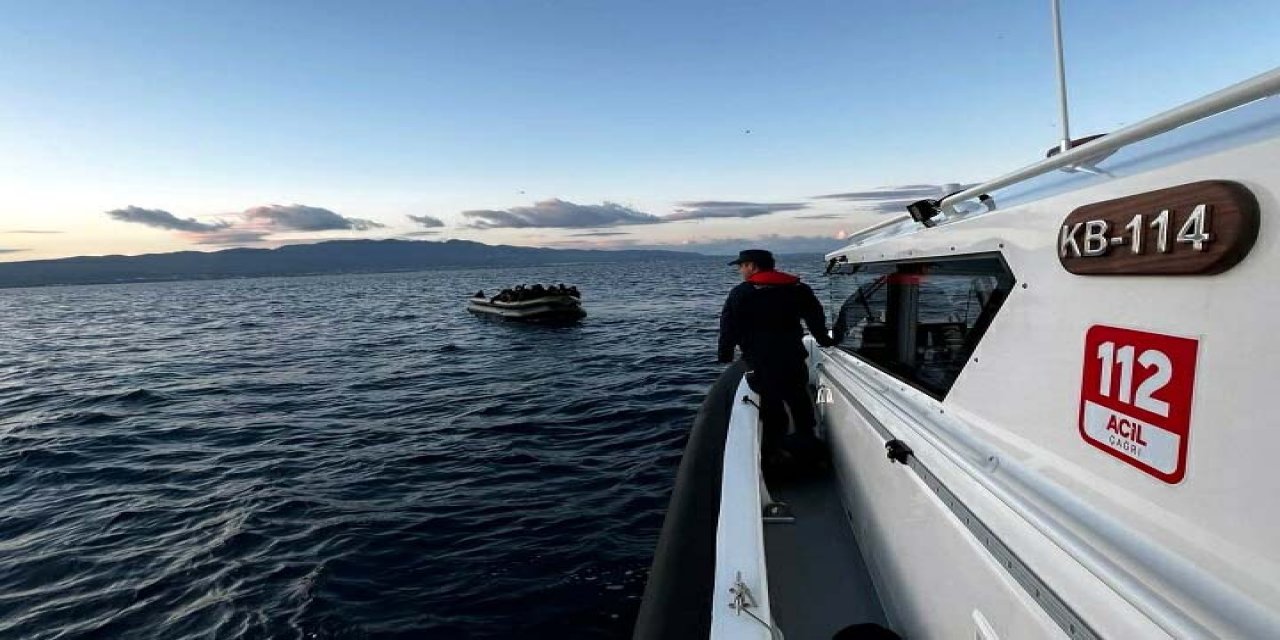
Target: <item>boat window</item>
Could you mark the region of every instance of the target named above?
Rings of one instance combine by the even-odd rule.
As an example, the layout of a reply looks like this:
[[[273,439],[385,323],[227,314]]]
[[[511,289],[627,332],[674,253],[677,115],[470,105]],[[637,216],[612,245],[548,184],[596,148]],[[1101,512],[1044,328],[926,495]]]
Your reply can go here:
[[[834,311],[833,336],[839,347],[939,399],[945,396],[968,360],[982,335],[1014,285],[1014,278],[1001,258],[995,254],[940,260],[842,265],[832,273],[829,289]]]

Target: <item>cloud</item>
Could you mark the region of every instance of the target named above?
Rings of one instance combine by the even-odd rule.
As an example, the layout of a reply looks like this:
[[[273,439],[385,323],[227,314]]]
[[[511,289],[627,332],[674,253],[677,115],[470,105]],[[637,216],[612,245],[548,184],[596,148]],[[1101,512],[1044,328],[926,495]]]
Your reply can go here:
[[[409,237],[432,236],[440,234],[443,231],[439,230],[422,230],[401,234],[405,237]]]
[[[814,196],[814,199],[825,200],[835,200],[853,203],[853,208],[856,212],[871,213],[905,213],[906,206],[921,199],[939,199],[974,185],[971,184],[947,183],[938,185],[928,184],[905,185],[886,187],[865,191],[841,193]]]
[[[822,220],[833,219],[838,219],[844,217],[844,216],[837,214],[812,214],[808,215],[802,215],[796,216],[796,219]]]
[[[184,234],[196,244],[224,246],[250,244],[261,242],[271,233],[270,231],[244,228],[229,227],[213,231],[197,233],[188,233]]]
[[[793,202],[770,203],[735,201],[701,201],[681,202],[673,213],[665,216],[658,216],[615,203],[606,201],[598,205],[585,205],[559,199],[539,201],[532,206],[516,207],[499,210],[471,210],[462,212],[463,216],[471,221],[466,226],[476,229],[511,228],[592,228],[656,224],[713,218],[747,218],[788,211],[808,209],[809,204]]]
[[[566,239],[542,241],[538,243],[542,246],[575,249],[608,250],[617,250],[633,248],[641,244],[639,240],[632,238],[602,239],[595,239],[572,236]]]
[[[327,209],[297,204],[292,205],[267,205],[251,208],[240,214],[252,225],[258,225],[277,231],[367,230],[386,226],[369,220],[345,217]]]
[[[292,205],[267,205],[250,208],[238,214],[228,214],[230,219],[221,219],[214,222],[202,222],[192,218],[180,218],[167,211],[156,209],[145,209],[134,206],[108,211],[107,215],[114,219],[178,232],[181,237],[195,244],[222,246],[252,244],[265,241],[273,234],[283,232],[349,230],[362,231],[385,226],[374,221],[346,217],[324,208],[296,204]]]
[[[857,201],[902,200],[907,199],[913,202],[920,199],[929,198],[937,198],[962,189],[967,186],[955,183],[948,183],[939,185],[927,184],[907,185],[884,187],[866,191],[841,193],[814,196],[814,199],[826,200]]]
[[[432,216],[426,215],[413,215],[411,214],[406,217],[426,228],[433,228],[444,227],[445,225],[443,221]]]
[[[570,234],[570,237],[598,237],[621,236],[630,235],[630,232],[620,231],[589,231],[591,232],[586,232]]]
[[[625,206],[607,201],[597,205],[584,205],[558,199],[539,201],[532,206],[514,207],[503,210],[473,210],[461,212],[463,216],[471,220],[469,227],[479,229],[504,228],[577,228],[606,227],[619,225],[650,224],[661,222],[662,218]]]
[[[64,233],[63,231],[53,230],[8,230],[4,231],[0,231],[0,233],[7,234],[59,234]]]
[[[740,250],[748,248],[764,248],[780,254],[813,254],[829,252],[845,245],[839,232],[829,236],[785,236],[777,234],[769,234],[751,238],[724,238],[665,243],[659,242],[641,242],[633,238],[592,240],[586,239],[570,239],[546,242],[547,246],[611,250],[628,249],[655,250],[669,250],[716,255],[736,255]]]
[[[860,202],[853,205],[853,209],[858,212],[869,213],[906,213],[906,207],[919,199],[891,200],[868,202]]]
[[[181,219],[166,211],[157,209],[145,209],[134,206],[130,206],[125,208],[108,211],[107,215],[119,221],[135,223],[156,228],[197,233],[206,233],[228,228],[231,224],[223,221],[211,223],[204,223],[191,218]]]
[[[16,248],[0,248],[0,254],[22,252],[28,249]]]
[[[803,203],[768,203],[729,201],[696,201],[679,203],[679,207],[673,214],[663,217],[663,221],[677,221],[713,218],[748,218],[780,212],[806,209],[810,205]]]
[[[750,238],[728,238],[693,241],[672,245],[641,245],[632,248],[670,249],[716,255],[735,255],[741,250],[751,248],[761,248],[769,250],[777,254],[824,253],[840,248],[846,243],[834,236],[783,236],[776,233]]]

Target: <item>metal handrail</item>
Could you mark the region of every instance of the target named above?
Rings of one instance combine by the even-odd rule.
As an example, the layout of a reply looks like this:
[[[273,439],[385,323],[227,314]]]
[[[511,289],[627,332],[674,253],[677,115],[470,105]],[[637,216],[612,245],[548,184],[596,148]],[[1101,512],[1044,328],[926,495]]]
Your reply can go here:
[[[949,196],[941,200],[940,208],[949,215],[955,213],[956,204],[1045,173],[1075,164],[1092,157],[1107,153],[1209,116],[1217,114],[1253,101],[1280,93],[1280,68],[1276,68],[1219,91],[1108,134],[1102,137],[1016,171]]]
[[[987,182],[979,184],[943,198],[938,206],[949,222],[966,217],[954,208],[959,203],[1052,171],[1071,166],[1207,117],[1280,93],[1280,68],[1276,68],[1214,93],[1118,130],[1019,170]],[[851,244],[855,240],[911,219],[910,215],[902,214],[851,233],[845,240]],[[826,254],[828,259],[843,253],[849,246]]]
[[[851,244],[855,240],[905,221],[911,220],[910,215],[902,214],[891,218],[856,231],[845,238],[845,241]],[[825,255],[826,260],[841,254],[845,250],[844,248],[831,252]]]
[[[894,217],[859,230],[849,236],[850,239],[866,235],[889,227],[911,219],[910,215],[906,214],[901,214]]]

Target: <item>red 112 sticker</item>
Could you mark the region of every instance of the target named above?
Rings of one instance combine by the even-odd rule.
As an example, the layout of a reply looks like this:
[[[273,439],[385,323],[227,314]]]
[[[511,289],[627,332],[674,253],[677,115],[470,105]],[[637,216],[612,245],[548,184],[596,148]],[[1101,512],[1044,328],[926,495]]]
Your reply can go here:
[[[1185,475],[1198,340],[1100,325],[1094,325],[1086,333],[1079,419],[1080,433],[1086,442],[1167,483],[1178,483]]]

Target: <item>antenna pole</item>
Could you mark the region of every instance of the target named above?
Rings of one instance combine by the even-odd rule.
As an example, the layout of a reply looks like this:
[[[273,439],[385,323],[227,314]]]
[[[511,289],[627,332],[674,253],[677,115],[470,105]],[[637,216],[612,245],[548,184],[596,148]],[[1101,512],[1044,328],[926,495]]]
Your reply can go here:
[[[1060,0],[1051,0],[1052,8],[1054,35],[1054,43],[1056,55],[1058,84],[1059,89],[1062,135],[1060,143],[1060,152],[1067,152],[1071,147],[1071,142],[1069,130],[1068,105],[1064,59],[1064,51],[1061,26],[1060,5]]]

